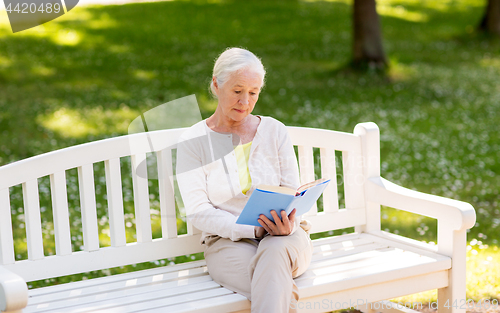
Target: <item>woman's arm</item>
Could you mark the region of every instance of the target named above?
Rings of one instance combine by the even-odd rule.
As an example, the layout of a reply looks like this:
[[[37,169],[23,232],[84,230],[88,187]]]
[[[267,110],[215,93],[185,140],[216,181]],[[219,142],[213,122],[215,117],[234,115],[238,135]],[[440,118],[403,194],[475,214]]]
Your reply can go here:
[[[201,156],[200,145],[197,145],[195,140],[183,140],[178,144],[177,151],[177,156],[176,175],[179,188],[184,204],[186,211],[187,217],[195,227],[203,231],[236,241],[245,238],[255,238],[255,226],[236,224],[237,217],[229,212],[217,208],[213,206],[208,197],[207,184],[207,180]]]

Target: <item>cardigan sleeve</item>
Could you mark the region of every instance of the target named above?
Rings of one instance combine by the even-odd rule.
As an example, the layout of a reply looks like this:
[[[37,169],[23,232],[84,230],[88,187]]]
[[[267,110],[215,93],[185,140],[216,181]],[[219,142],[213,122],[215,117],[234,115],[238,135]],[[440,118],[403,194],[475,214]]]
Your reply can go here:
[[[216,234],[224,238],[228,238],[235,241],[245,238],[255,238],[254,226],[248,225],[236,224],[237,217],[231,213],[213,206],[208,197],[207,184],[207,180],[201,155],[200,146],[196,144],[196,140],[183,140],[179,142],[177,149],[177,156],[176,173],[177,181],[186,212],[187,217],[196,228],[211,234]]]

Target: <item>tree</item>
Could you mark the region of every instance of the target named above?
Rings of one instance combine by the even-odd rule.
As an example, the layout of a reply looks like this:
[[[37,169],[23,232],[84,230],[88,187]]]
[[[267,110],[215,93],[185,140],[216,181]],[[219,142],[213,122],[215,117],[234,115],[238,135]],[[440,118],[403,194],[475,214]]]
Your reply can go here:
[[[479,25],[479,30],[482,31],[500,36],[500,0],[488,0],[486,11]]]
[[[382,38],[378,15],[376,9],[376,4],[375,0],[354,0],[353,9],[353,27],[354,31],[353,36],[353,65],[356,67],[367,67],[382,69],[387,67],[387,62],[383,48],[382,42]]]

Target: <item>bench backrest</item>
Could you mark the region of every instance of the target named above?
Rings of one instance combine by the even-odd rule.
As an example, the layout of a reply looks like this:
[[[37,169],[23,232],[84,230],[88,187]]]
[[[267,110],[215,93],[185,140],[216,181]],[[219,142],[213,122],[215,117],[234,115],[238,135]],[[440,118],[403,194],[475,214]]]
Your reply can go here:
[[[187,222],[187,233],[178,235],[174,181],[173,177],[176,142],[184,129],[171,129],[152,132],[137,134],[106,139],[67,148],[36,156],[0,167],[0,264],[29,281],[61,276],[202,252],[203,248],[199,243],[201,232]],[[288,127],[294,146],[298,147],[299,166],[302,184],[312,181],[318,176],[332,178],[331,182],[322,197],[322,211],[316,206],[305,216],[313,225],[311,233],[321,232],[367,224],[363,186],[367,171],[367,159],[362,136],[364,129],[358,125],[354,134],[326,130],[297,127]],[[22,184],[22,189],[28,258],[24,260],[15,260],[9,187]],[[73,251],[68,206],[66,170],[77,168],[82,222],[83,251]],[[138,171],[131,171],[135,212],[136,242],[127,243],[125,229],[120,158],[130,156],[132,167]],[[109,228],[111,247],[100,247],[93,164],[98,162],[104,162]],[[41,222],[38,178],[49,175],[56,255],[46,256],[43,247],[44,239]],[[157,164],[162,237],[153,239],[151,224],[150,197],[147,178],[136,173],[148,171],[145,161],[149,152],[155,154]],[[378,164],[378,127],[371,161],[376,172]],[[339,207],[339,192],[342,188],[346,208]],[[335,156],[335,151],[342,151],[342,167],[337,166],[339,160]],[[319,160],[315,160],[314,148],[319,148]],[[364,123],[372,128],[377,126],[372,123]],[[134,149],[130,148],[133,141]]]

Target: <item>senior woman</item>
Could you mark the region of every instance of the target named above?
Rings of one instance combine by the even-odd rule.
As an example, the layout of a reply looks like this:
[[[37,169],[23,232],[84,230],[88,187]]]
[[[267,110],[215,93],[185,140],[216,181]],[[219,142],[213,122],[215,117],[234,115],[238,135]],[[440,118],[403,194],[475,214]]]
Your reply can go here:
[[[204,247],[204,253],[209,273],[215,282],[248,298],[251,302],[251,312],[279,313],[294,312],[299,296],[298,289],[293,279],[304,273],[310,263],[313,249],[309,234],[310,224],[295,214],[295,209],[287,216],[283,210],[280,215],[273,210],[274,223],[262,214],[258,221],[261,226],[242,225],[235,222],[256,186],[262,184],[296,188],[300,185],[297,162],[293,147],[285,125],[272,117],[251,115],[264,83],[265,70],[259,58],[248,50],[237,48],[230,48],[223,52],[215,62],[210,89],[219,102],[213,115],[189,128],[183,135],[177,150],[177,180],[188,218],[195,227],[202,231],[201,243]]]

